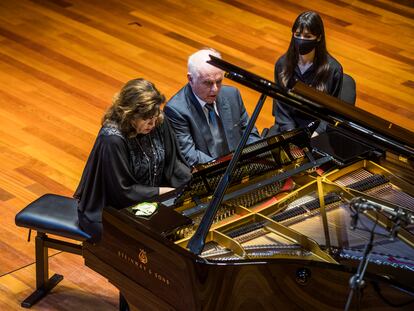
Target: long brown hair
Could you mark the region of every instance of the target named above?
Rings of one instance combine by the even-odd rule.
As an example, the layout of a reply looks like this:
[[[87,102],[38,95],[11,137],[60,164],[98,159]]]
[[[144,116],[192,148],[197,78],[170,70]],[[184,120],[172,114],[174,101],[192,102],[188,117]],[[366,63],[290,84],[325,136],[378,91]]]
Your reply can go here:
[[[164,103],[165,99],[164,95],[159,92],[153,83],[141,78],[137,78],[129,81],[123,86],[119,93],[115,94],[112,104],[106,112],[102,120],[102,124],[115,123],[123,134],[129,137],[138,135],[135,129],[132,125],[132,121],[138,118],[143,119],[149,119],[158,116],[156,123],[158,125],[163,122],[163,115],[160,109],[161,104]]]
[[[315,49],[315,56],[313,62],[315,68],[316,74],[311,86],[321,91],[327,91],[327,80],[329,76],[330,67],[328,61],[328,53],[326,46],[324,27],[322,20],[318,13],[311,11],[307,11],[300,14],[296,19],[292,27],[292,38],[288,49],[286,53],[287,65],[279,74],[279,79],[282,83],[282,87],[287,87],[289,82],[293,75],[295,67],[297,66],[299,59],[299,53],[295,47],[294,38],[294,34],[297,30],[301,32],[305,29],[309,30],[313,35],[317,36],[319,42]]]

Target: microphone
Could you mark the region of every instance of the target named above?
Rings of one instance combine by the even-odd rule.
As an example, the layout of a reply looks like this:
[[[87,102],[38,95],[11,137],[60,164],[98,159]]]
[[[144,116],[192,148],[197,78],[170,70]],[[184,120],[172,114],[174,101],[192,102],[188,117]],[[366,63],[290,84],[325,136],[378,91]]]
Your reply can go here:
[[[414,214],[407,210],[399,207],[394,208],[375,203],[367,200],[363,198],[357,198],[351,201],[352,207],[358,212],[371,210],[376,211],[381,211],[391,216],[393,220],[397,221],[401,221],[407,224],[414,224]]]
[[[398,234],[400,227],[400,222],[398,219],[397,222],[394,224],[393,225],[390,232],[389,239],[392,241],[394,241]]]
[[[379,212],[381,211],[389,215],[389,219],[393,221],[392,226],[390,232],[390,240],[394,240],[397,236],[402,224],[414,224],[414,213],[411,212],[403,208],[399,207],[394,208],[375,203],[367,200],[363,198],[357,198],[353,199],[350,203],[351,210],[353,210],[351,217],[351,222],[350,227],[353,231],[356,227],[359,213],[371,210]]]
[[[351,230],[355,230],[356,229],[359,217],[359,213],[360,212],[356,211],[352,213],[351,218],[350,228]]]

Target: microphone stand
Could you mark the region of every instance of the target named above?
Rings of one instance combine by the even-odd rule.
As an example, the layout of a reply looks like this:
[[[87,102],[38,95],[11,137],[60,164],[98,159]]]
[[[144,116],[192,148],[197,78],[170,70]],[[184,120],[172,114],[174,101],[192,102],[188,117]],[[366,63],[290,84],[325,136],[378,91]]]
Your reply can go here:
[[[344,311],[348,311],[349,310],[353,297],[355,290],[358,295],[358,310],[359,308],[359,302],[360,298],[361,290],[365,284],[365,281],[363,280],[369,261],[369,256],[372,250],[375,233],[374,232],[378,222],[377,218],[370,232],[370,236],[369,240],[365,246],[362,258],[358,266],[356,274],[351,277],[349,281],[350,287],[351,288],[346,304]],[[360,210],[358,207],[356,207],[351,220],[351,229],[355,230],[358,221]],[[351,202],[350,207],[352,208],[356,206],[355,202]]]

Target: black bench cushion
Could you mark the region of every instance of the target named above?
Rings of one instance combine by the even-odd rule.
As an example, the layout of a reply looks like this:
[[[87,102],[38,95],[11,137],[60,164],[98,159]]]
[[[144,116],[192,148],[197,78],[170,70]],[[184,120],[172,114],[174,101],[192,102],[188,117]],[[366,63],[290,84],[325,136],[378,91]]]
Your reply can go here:
[[[26,227],[42,232],[49,233],[81,241],[90,239],[90,236],[81,229],[78,224],[77,201],[73,198],[52,194],[46,194],[31,203],[18,213],[15,218],[15,222],[17,226]]]

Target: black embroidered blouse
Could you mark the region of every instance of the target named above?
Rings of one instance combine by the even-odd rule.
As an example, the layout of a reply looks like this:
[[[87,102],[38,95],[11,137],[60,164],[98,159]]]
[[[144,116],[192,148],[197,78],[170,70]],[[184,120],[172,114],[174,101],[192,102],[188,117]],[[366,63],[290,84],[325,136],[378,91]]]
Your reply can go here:
[[[126,138],[115,126],[105,126],[101,128],[87,162],[79,185],[74,195],[79,201],[78,210],[80,225],[87,232],[87,223],[101,223],[102,209],[108,205],[119,209],[129,206],[158,195],[160,186],[178,187],[189,181],[191,174],[188,166],[177,147],[176,139],[171,129],[167,119],[163,123],[147,135],[141,135],[134,138]]]

